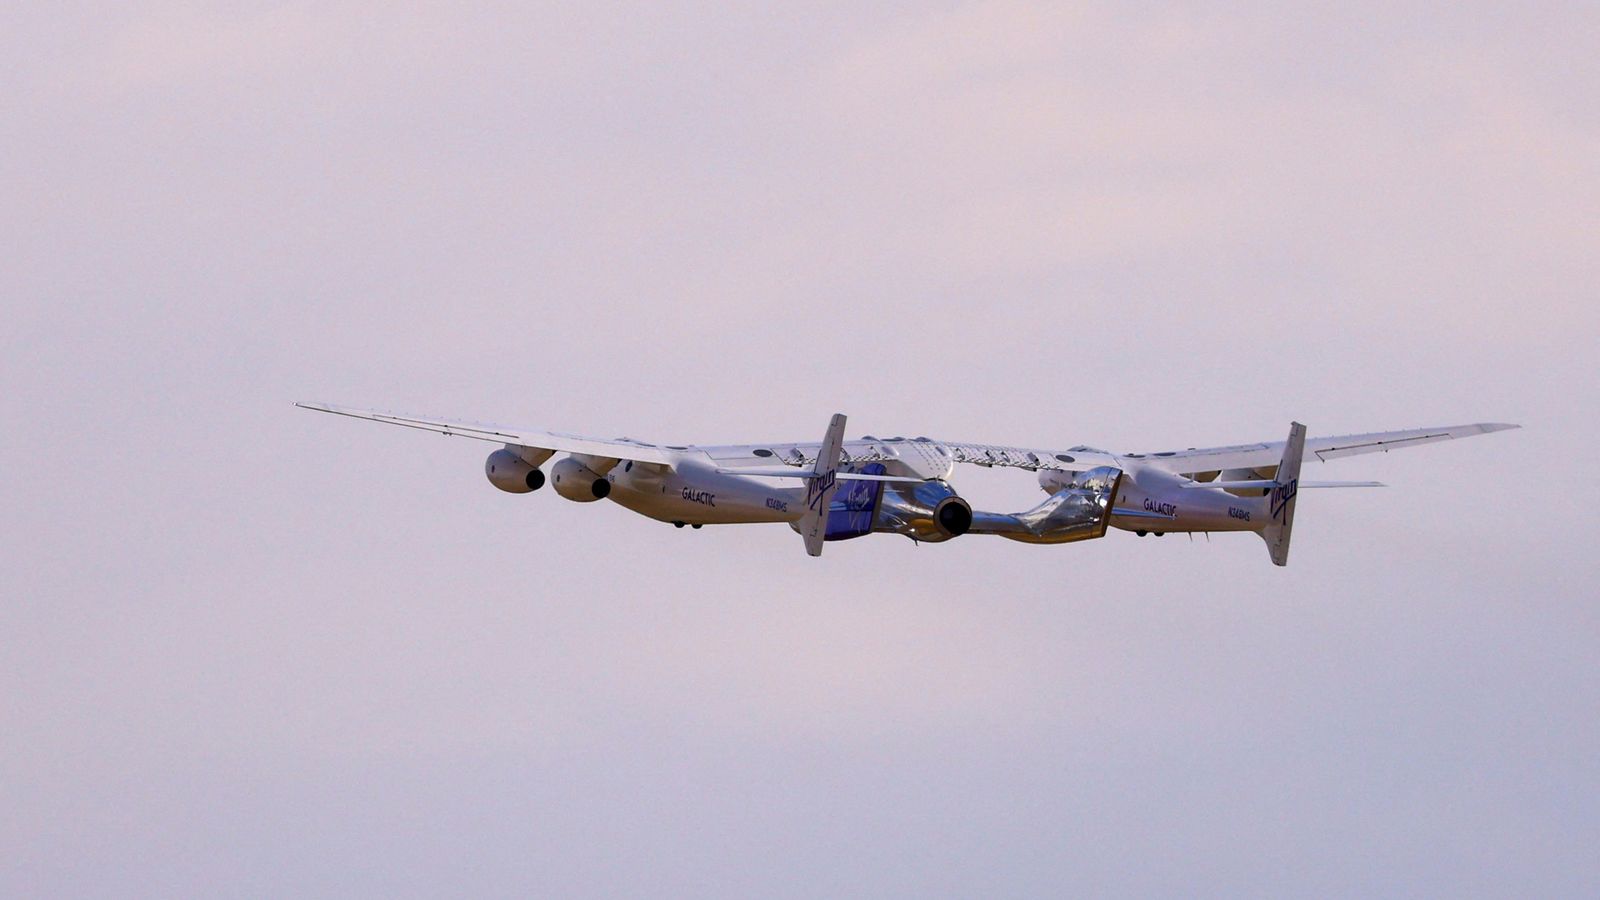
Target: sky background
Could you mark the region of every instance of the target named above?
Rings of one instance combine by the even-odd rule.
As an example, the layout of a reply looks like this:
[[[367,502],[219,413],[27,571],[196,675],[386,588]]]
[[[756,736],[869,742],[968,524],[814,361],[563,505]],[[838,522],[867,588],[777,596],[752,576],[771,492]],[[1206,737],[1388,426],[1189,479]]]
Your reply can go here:
[[[1600,248],[1600,14],[1592,4],[1348,3],[1281,13],[1260,4],[551,5],[157,3],[8,5],[0,10],[0,343],[0,892],[8,895],[1185,896],[1594,896],[1600,892],[1600,564],[1595,557]],[[1281,438],[1293,418],[1324,434],[1476,421],[1519,421],[1524,430],[1314,469],[1317,477],[1380,479],[1392,488],[1303,496],[1290,567],[1276,570],[1255,536],[1133,538],[1049,548],[972,538],[926,547],[884,535],[833,546],[817,561],[784,526],[676,530],[613,506],[495,492],[481,476],[486,445],[302,412],[293,400],[329,401],[662,441],[816,440],[835,411],[860,433],[1142,451]],[[1027,473],[961,471],[957,484],[978,506],[1015,511],[1043,499]]]

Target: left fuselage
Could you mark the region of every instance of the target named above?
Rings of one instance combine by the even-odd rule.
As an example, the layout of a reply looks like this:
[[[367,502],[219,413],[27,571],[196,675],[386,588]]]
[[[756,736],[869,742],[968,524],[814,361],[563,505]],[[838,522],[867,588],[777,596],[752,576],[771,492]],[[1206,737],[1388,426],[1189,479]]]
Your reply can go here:
[[[787,487],[778,479],[741,476],[718,472],[713,464],[686,454],[671,467],[655,465],[623,463],[611,469],[605,477],[611,482],[610,499],[630,510],[661,521],[695,524],[728,524],[797,521],[803,513],[806,493],[804,487]]]

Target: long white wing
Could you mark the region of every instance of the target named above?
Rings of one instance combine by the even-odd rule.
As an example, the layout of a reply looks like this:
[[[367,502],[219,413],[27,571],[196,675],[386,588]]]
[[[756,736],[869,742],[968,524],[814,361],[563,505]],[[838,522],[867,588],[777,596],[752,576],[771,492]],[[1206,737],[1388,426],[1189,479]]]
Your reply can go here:
[[[1470,424],[1307,439],[1305,447],[1306,456],[1323,461],[1370,453],[1384,452],[1521,427],[1505,423],[1476,423]],[[1124,458],[1137,459],[1143,464],[1176,473],[1189,473],[1233,469],[1261,469],[1276,466],[1283,453],[1284,441],[1223,447],[1194,449],[1146,454],[1124,454]]]
[[[985,466],[1082,471],[1099,466],[1143,466],[1183,474],[1231,469],[1267,469],[1278,465],[1285,443],[1281,441],[1147,453],[1113,453],[1084,446],[1058,450],[953,442],[936,442],[949,449],[955,462]],[[1323,461],[1368,453],[1381,452],[1521,427],[1503,423],[1478,423],[1472,424],[1307,439],[1305,450],[1307,456]]]
[[[660,445],[628,438],[605,439],[512,426],[315,403],[299,402],[297,407],[448,435],[535,448],[659,464],[672,465],[684,454],[701,454],[716,463],[751,468],[727,470],[732,474],[771,474],[758,467],[781,463],[787,468],[771,470],[788,476],[816,465],[819,442],[770,442],[724,446]],[[844,442],[842,455],[847,462],[861,463],[897,459],[897,453],[889,447],[903,439],[888,441],[869,439]],[[870,477],[852,474],[841,477],[866,481]],[[902,480],[885,475],[882,480]]]
[[[889,461],[915,452],[959,463],[990,467],[1083,471],[1102,466],[1140,465],[1183,474],[1231,469],[1269,469],[1282,457],[1284,441],[1147,453],[1114,453],[1081,446],[1060,450],[932,440],[870,437],[843,443],[843,458],[848,462]],[[670,465],[684,452],[704,453],[716,463],[727,467],[770,466],[775,462],[798,468],[814,465],[819,444],[812,442],[774,442],[724,446],[658,445],[626,438],[601,439],[557,432],[301,402],[303,408],[486,441],[627,460]],[[1421,445],[1521,427],[1504,423],[1471,424],[1307,439],[1305,452],[1322,461]]]
[[[598,439],[575,435],[475,422],[458,421],[312,403],[296,403],[303,408],[449,435],[534,448],[650,463],[671,465],[675,456],[669,451],[689,449],[685,447],[662,447],[630,439]]]

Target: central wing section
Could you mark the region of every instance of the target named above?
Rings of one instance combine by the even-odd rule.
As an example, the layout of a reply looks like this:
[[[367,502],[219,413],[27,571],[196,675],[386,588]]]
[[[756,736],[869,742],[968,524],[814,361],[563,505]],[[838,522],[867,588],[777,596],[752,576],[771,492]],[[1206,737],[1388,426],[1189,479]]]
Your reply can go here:
[[[918,438],[878,438],[867,436],[842,444],[841,462],[847,465],[885,464],[890,474],[901,474],[928,479],[944,479],[950,476],[956,464],[1041,470],[1080,472],[1117,464],[1116,458],[1106,452],[1084,447],[1052,450]],[[820,443],[777,442],[773,443],[698,447],[720,465],[732,470],[742,467],[768,466],[779,463],[799,469],[815,466]]]

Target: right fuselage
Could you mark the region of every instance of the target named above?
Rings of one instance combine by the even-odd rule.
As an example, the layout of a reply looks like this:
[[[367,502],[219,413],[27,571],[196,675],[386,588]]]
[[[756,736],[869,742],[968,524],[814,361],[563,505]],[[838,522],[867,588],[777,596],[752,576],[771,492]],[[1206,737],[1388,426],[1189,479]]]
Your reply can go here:
[[[1170,532],[1258,531],[1263,528],[1268,514],[1268,506],[1266,497],[1237,496],[1224,490],[1184,487],[1190,480],[1157,469],[1133,467],[1125,470],[1113,508],[1131,511],[1134,515],[1112,515],[1111,526],[1127,531],[1165,533]],[[1040,472],[1040,486],[1048,492],[1058,490],[1073,479],[1075,472]]]

